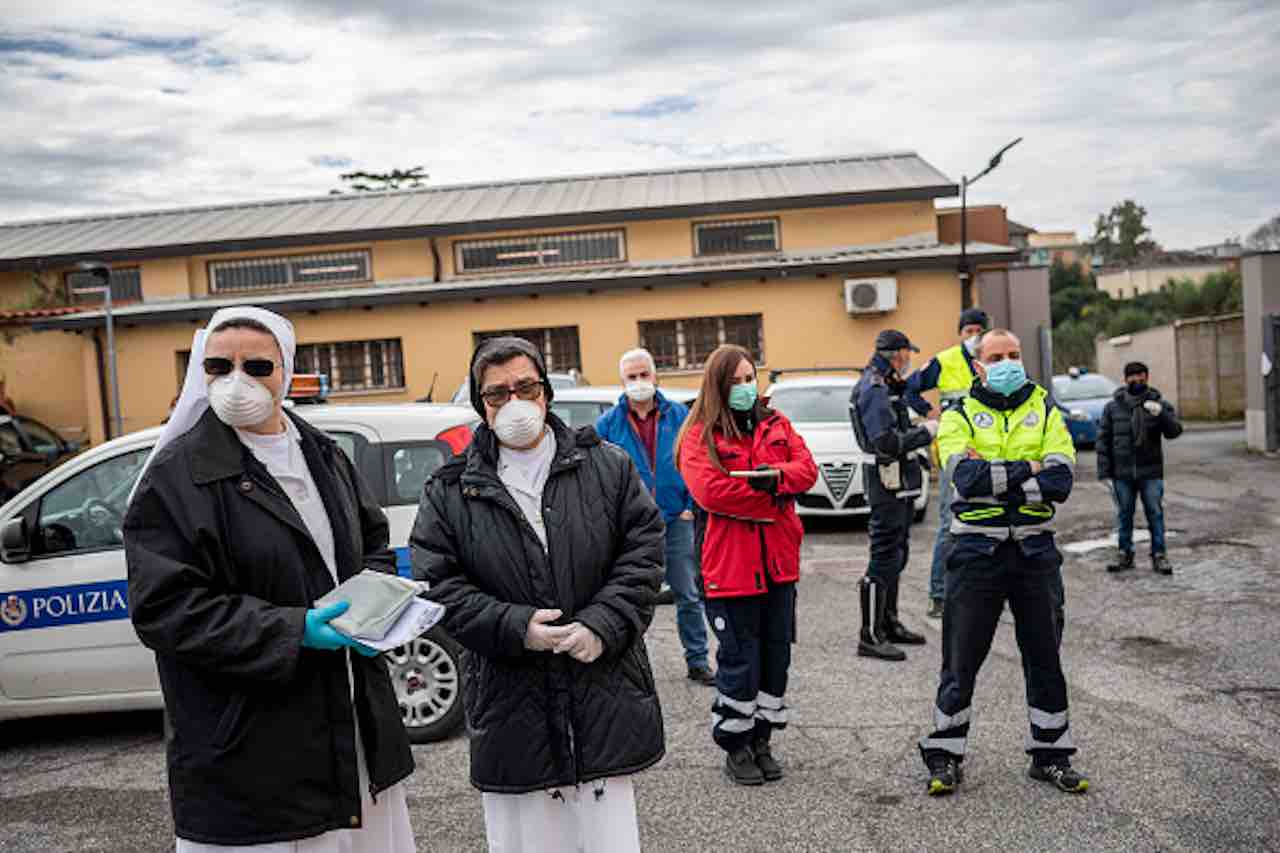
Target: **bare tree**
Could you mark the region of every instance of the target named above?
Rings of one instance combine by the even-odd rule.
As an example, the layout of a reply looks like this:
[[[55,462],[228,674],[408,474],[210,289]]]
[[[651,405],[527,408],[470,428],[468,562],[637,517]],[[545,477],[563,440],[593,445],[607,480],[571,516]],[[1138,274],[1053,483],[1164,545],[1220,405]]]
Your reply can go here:
[[[1275,215],[1267,222],[1260,226],[1249,235],[1247,242],[1249,248],[1260,251],[1275,250],[1280,250],[1280,215]]]

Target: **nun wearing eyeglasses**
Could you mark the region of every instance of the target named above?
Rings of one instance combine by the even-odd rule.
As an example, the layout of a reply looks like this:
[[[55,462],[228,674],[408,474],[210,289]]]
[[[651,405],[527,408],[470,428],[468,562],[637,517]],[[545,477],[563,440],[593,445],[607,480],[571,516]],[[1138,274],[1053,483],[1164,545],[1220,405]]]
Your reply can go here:
[[[167,743],[169,787],[178,853],[205,853],[227,849],[298,853],[408,853],[415,849],[402,782],[414,766],[387,666],[375,652],[345,637],[327,623],[346,610],[345,602],[320,610],[312,604],[340,582],[365,569],[395,572],[386,518],[353,465],[333,441],[282,406],[292,376],[295,336],[288,319],[258,308],[230,308],[217,311],[206,329],[196,332],[184,388],[132,499],[124,525],[131,619],[142,642],[155,652],[171,733]]]

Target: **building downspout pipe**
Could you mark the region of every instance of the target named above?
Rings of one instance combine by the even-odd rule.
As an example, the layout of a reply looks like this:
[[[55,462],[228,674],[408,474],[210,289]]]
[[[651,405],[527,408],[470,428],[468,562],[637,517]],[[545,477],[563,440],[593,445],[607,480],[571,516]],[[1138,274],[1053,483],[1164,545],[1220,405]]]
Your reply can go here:
[[[95,328],[92,334],[94,344],[99,399],[105,439],[109,440],[113,437],[111,433],[111,417],[108,402],[108,391],[106,383],[106,373],[104,361],[104,348],[100,336]]]
[[[433,275],[432,279],[433,283],[439,283],[441,280],[441,260],[436,241],[436,238],[433,236],[429,238],[429,245],[433,260]]]

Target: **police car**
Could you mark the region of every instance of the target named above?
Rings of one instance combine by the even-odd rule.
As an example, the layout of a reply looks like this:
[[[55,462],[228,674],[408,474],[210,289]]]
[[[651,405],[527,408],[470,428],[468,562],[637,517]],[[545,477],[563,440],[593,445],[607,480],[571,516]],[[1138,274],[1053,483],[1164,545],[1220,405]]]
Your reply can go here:
[[[786,416],[806,443],[820,471],[820,476],[811,490],[797,497],[796,508],[799,515],[847,517],[868,514],[870,509],[864,493],[861,464],[875,464],[857,445],[849,414],[850,399],[857,380],[846,376],[814,376],[779,380],[772,384],[767,395],[771,406]],[[930,490],[930,478],[927,468],[923,473],[922,491],[914,502],[916,522],[922,520],[927,510]],[[775,377],[789,371],[771,371]],[[924,451],[919,451],[921,458],[927,460]]]
[[[0,509],[0,720],[50,715],[163,707],[153,653],[141,645],[129,620],[121,526],[129,495],[159,434],[158,428],[128,435],[96,447],[42,477]],[[409,573],[408,541],[423,484],[429,474],[470,443],[478,417],[470,407],[406,404],[373,406],[307,406],[294,411],[333,438],[356,463],[385,509],[401,575]],[[386,653],[406,728],[414,742],[427,742],[448,736],[461,722],[459,647],[438,626],[412,643]]]
[[[1076,447],[1094,447],[1097,441],[1103,412],[1106,405],[1112,398],[1119,385],[1104,375],[1073,367],[1067,374],[1053,376],[1052,382],[1053,397],[1062,410],[1070,434]]]

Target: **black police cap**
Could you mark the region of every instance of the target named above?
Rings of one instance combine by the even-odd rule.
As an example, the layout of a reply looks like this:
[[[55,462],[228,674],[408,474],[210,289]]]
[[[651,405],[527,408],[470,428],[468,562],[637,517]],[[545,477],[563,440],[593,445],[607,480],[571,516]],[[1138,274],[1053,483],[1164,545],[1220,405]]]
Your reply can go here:
[[[901,331],[891,329],[882,331],[878,334],[875,343],[876,351],[895,351],[906,348],[914,352],[920,352],[919,348],[912,344],[908,337]]]

